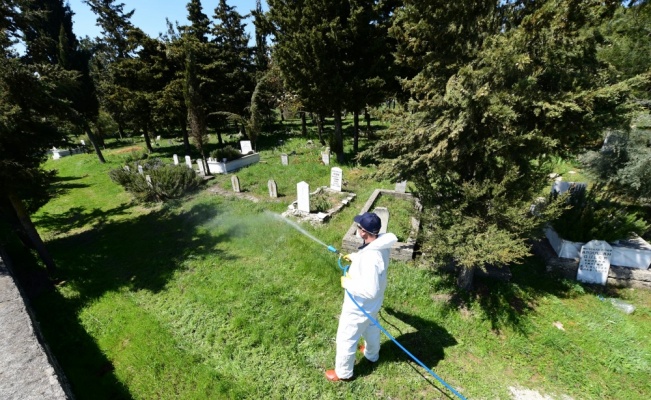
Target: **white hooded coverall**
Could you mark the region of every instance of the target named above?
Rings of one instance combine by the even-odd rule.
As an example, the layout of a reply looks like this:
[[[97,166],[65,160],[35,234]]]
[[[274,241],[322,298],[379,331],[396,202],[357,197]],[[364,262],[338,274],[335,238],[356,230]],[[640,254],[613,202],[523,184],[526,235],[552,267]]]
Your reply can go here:
[[[346,276],[351,279],[344,280],[344,287],[367,313],[377,320],[377,315],[382,305],[387,282],[387,271],[391,247],[398,240],[393,233],[384,233],[358,252],[350,254],[351,264]],[[336,339],[336,352],[335,373],[341,379],[352,378],[357,344],[361,336],[365,339],[365,346],[364,357],[373,362],[377,361],[379,357],[381,331],[364,314],[353,302],[345,292],[344,299]]]

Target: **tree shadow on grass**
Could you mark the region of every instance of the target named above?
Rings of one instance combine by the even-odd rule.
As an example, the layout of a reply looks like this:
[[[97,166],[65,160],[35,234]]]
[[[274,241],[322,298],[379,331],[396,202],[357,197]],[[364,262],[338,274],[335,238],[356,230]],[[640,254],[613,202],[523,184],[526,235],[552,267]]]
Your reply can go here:
[[[430,369],[435,368],[439,361],[445,358],[444,349],[458,344],[454,337],[448,333],[446,329],[435,323],[419,317],[401,312],[389,307],[384,307],[383,312],[414,328],[415,332],[403,332],[380,313],[379,322],[386,330],[389,326],[393,332],[399,332],[395,337],[396,341],[406,349],[415,357]],[[392,341],[386,341],[381,347],[379,362],[371,363],[363,357],[356,367],[356,376],[364,376],[370,374],[379,364],[387,362],[400,362],[409,361],[412,368],[438,390],[447,395],[433,377],[398,346]]]
[[[20,261],[22,280],[29,282],[33,289],[30,293],[47,341],[65,372],[78,398],[108,399],[128,399],[132,397],[127,388],[118,380],[111,362],[102,352],[96,342],[80,322],[79,315],[85,307],[109,292],[146,290],[156,292],[163,290],[175,272],[185,268],[186,259],[199,259],[219,252],[220,259],[234,259],[234,255],[226,254],[215,248],[217,244],[228,240],[233,236],[230,231],[214,234],[199,226],[220,214],[218,206],[200,204],[185,212],[175,213],[165,208],[136,218],[120,221],[108,221],[108,216],[123,213],[122,207],[106,212],[103,216],[99,210],[88,213],[78,210],[89,219],[91,214],[106,222],[86,231],[50,241],[47,245],[56,260],[59,270],[59,286],[78,295],[65,297],[60,292],[43,287],[34,286],[35,280],[29,277],[43,272],[35,259]],[[50,222],[54,226],[61,221],[53,217]],[[221,386],[228,386],[228,382],[220,382]]]
[[[67,211],[62,213],[52,214],[45,212],[34,218],[34,221],[38,226],[57,233],[66,233],[74,229],[80,228],[90,224],[94,224],[98,226],[105,224],[110,218],[121,215],[126,215],[128,209],[132,207],[126,203],[107,212],[97,208],[88,211],[83,207],[72,207]]]
[[[431,273],[439,275],[438,283],[435,285],[438,290],[452,294],[447,297],[443,313],[452,312],[470,313],[470,309],[476,304],[483,311],[483,317],[490,321],[492,330],[498,332],[507,327],[524,335],[529,335],[530,318],[535,313],[541,298],[548,295],[552,295],[561,298],[572,297],[574,284],[569,281],[553,275],[546,272],[544,261],[532,255],[521,264],[510,266],[512,277],[510,281],[506,282],[485,277],[475,277],[473,291],[460,291],[456,286],[456,277],[453,273],[435,272]]]

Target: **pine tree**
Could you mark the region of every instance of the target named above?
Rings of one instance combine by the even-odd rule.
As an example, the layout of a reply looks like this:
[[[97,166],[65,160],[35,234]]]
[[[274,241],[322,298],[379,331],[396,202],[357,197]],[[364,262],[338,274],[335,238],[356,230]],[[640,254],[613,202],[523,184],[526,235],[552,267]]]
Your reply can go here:
[[[453,263],[459,268],[459,286],[471,287],[474,270],[490,264],[500,266],[520,260],[528,253],[527,238],[538,233],[539,228],[551,214],[532,216],[527,211],[544,184],[545,162],[550,155],[575,155],[581,147],[600,137],[602,129],[627,125],[627,98],[632,85],[645,82],[618,82],[610,80],[607,66],[597,60],[597,46],[603,40],[598,28],[619,4],[615,1],[551,0],[540,2],[423,2],[408,0],[397,13],[392,32],[399,44],[399,60],[420,67],[420,73],[405,83],[414,100],[407,111],[398,115],[388,140],[381,142],[369,155],[385,157],[379,171],[387,178],[413,180],[427,205],[424,250],[436,264]]]

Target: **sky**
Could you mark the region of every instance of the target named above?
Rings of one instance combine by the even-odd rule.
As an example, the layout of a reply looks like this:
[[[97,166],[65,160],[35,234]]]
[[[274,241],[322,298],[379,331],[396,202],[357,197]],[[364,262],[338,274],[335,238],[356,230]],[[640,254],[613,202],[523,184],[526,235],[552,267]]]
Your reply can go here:
[[[177,21],[182,25],[187,23],[187,12],[186,8],[187,0],[117,0],[116,4],[125,3],[123,10],[125,13],[135,9],[131,21],[133,25],[140,28],[151,37],[158,37],[159,33],[167,32],[166,17],[173,23]],[[73,18],[73,30],[76,36],[80,39],[86,36],[93,38],[100,36],[102,31],[96,25],[96,17],[87,5],[81,0],[68,0],[70,7],[75,14]],[[256,6],[256,0],[227,0],[228,6],[234,6],[237,12],[241,15],[249,14]],[[202,0],[203,12],[212,20],[216,8],[220,0]],[[254,41],[254,28],[250,20],[246,20],[246,31]],[[262,0],[262,10],[267,10],[266,2]]]

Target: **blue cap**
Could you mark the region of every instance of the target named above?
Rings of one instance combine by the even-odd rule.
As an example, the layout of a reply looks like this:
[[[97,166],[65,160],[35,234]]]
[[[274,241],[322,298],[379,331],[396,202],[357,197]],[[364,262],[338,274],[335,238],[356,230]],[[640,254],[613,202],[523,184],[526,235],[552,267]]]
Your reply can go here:
[[[354,216],[354,222],[358,223],[364,230],[374,235],[378,235],[380,231],[381,227],[381,221],[379,217],[374,213],[366,212],[365,214]]]

